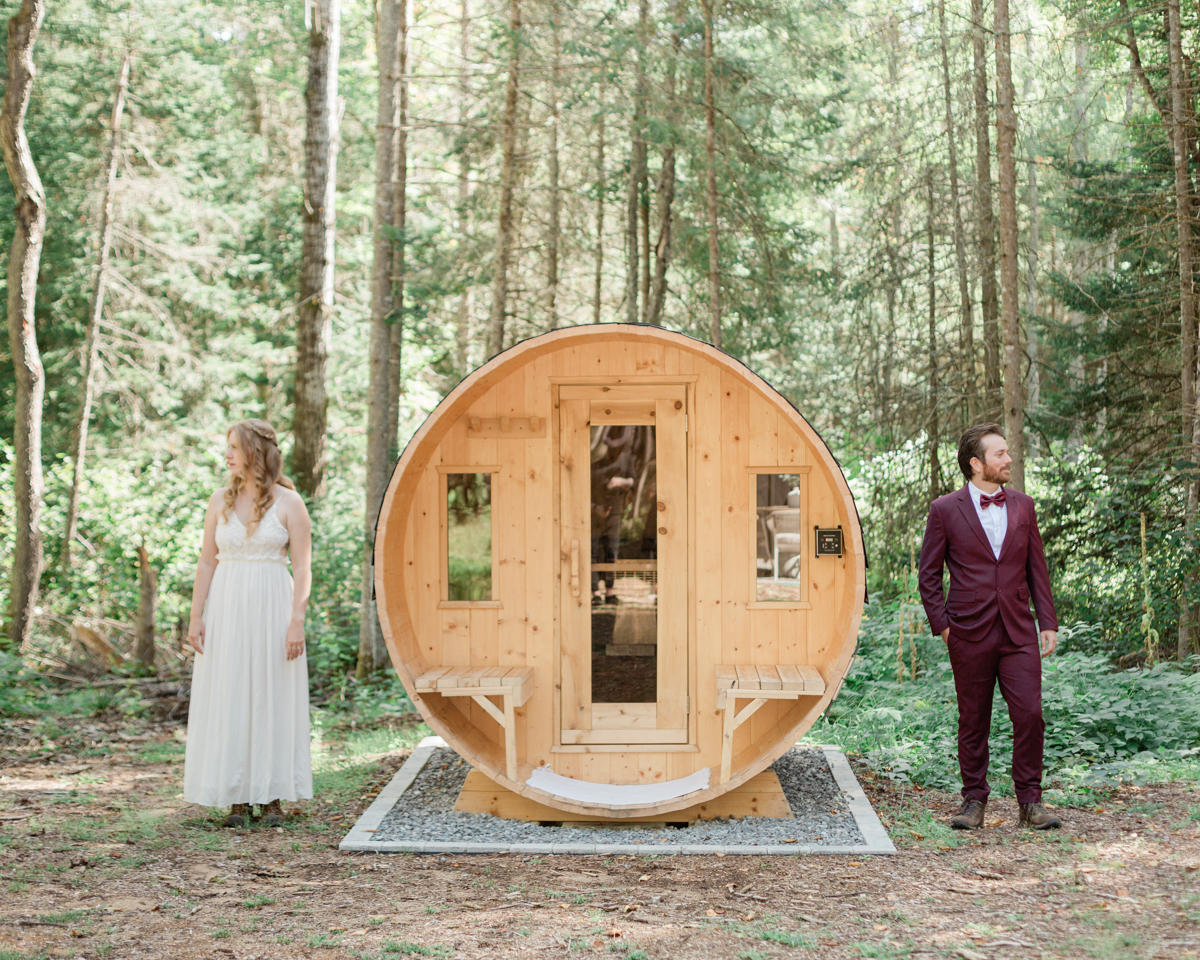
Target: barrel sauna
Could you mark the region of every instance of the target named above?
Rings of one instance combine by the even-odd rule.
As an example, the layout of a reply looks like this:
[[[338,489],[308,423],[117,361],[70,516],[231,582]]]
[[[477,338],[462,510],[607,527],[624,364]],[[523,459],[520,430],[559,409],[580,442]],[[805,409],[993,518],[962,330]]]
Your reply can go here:
[[[754,777],[790,748],[835,697],[853,656],[865,593],[864,548],[852,494],[833,455],[804,418],[760,376],[706,343],[651,326],[602,324],[559,330],[521,342],[470,374],[443,400],[409,442],[393,473],[379,517],[375,548],[375,580],[379,615],[393,663],[414,703],[431,727],[470,764],[506,790],[567,813],[595,819],[665,814],[711,800]]]

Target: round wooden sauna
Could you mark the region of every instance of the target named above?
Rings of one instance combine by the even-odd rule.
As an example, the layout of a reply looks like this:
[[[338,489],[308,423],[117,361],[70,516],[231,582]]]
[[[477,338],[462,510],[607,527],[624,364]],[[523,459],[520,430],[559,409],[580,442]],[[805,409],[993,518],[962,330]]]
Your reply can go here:
[[[375,562],[378,609],[392,659],[413,702],[433,729],[469,763],[501,788],[578,818],[644,817],[692,808],[745,784],[791,747],[835,697],[853,656],[864,596],[864,548],[852,495],[835,458],[803,417],[762,378],[708,344],[651,326],[604,324],[563,329],[522,342],[473,372],[444,399],[408,444],[392,476],[378,523]]]

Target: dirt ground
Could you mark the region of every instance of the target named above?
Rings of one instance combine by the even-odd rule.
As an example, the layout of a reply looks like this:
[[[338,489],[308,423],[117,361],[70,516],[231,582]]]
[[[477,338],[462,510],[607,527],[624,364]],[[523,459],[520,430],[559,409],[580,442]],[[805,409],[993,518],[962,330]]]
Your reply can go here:
[[[956,798],[864,779],[864,785],[900,849],[894,857],[475,857],[342,854],[335,849],[341,836],[403,760],[404,752],[354,758],[318,778],[318,798],[300,805],[286,828],[221,829],[213,813],[181,801],[183,744],[177,727],[89,721],[59,723],[52,737],[29,735],[34,726],[6,721],[0,731],[0,960],[64,957],[234,958],[557,957],[675,958],[860,957],[1055,958],[1171,958],[1200,956],[1200,785],[1190,783],[1122,789],[1089,808],[1062,808],[1066,829],[1045,835],[1017,829],[1012,799],[994,801],[987,830],[965,836],[943,828]]]

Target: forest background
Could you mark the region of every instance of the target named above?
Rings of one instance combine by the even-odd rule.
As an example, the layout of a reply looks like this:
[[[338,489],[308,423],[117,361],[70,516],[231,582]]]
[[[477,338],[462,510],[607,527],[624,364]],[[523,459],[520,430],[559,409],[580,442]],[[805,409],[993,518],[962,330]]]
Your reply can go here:
[[[315,696],[342,698],[387,671],[366,583],[373,517],[394,456],[432,408],[470,370],[517,340],[563,325],[613,321],[656,323],[715,343],[765,377],[811,421],[840,460],[858,499],[871,566],[863,663],[874,678],[934,670],[911,570],[930,498],[960,485],[953,447],[961,428],[985,418],[1005,421],[1042,524],[1068,653],[1089,659],[1080,697],[1099,675],[1197,667],[1196,314],[1194,263],[1198,9],[1168,4],[947,0],[901,6],[870,0],[376,0],[139,0],[5,0],[9,37],[3,140],[11,178],[0,183],[0,237],[8,258],[9,339],[0,343],[0,567],[9,663],[60,673],[83,655],[128,671],[179,673],[206,496],[223,482],[224,425],[259,416],[282,428],[285,456],[315,519],[314,591],[307,626]],[[21,187],[16,82],[29,49],[36,64],[23,127],[45,197]],[[36,200],[45,212],[45,241],[32,275],[18,272]],[[31,406],[30,342],[35,329],[44,396]],[[34,47],[20,31],[44,14]]]

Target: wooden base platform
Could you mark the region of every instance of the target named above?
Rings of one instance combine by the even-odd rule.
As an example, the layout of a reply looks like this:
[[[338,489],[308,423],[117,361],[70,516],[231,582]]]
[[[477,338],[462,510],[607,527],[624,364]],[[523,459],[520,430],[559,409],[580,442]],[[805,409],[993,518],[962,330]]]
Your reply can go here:
[[[534,822],[595,823],[618,825],[640,823],[677,823],[724,818],[760,817],[777,818],[792,818],[792,813],[775,772],[769,769],[758,774],[741,786],[707,802],[670,813],[627,818],[586,818],[541,804],[518,795],[499,786],[477,770],[472,770],[468,775],[455,806],[456,812],[487,813],[501,818]]]

